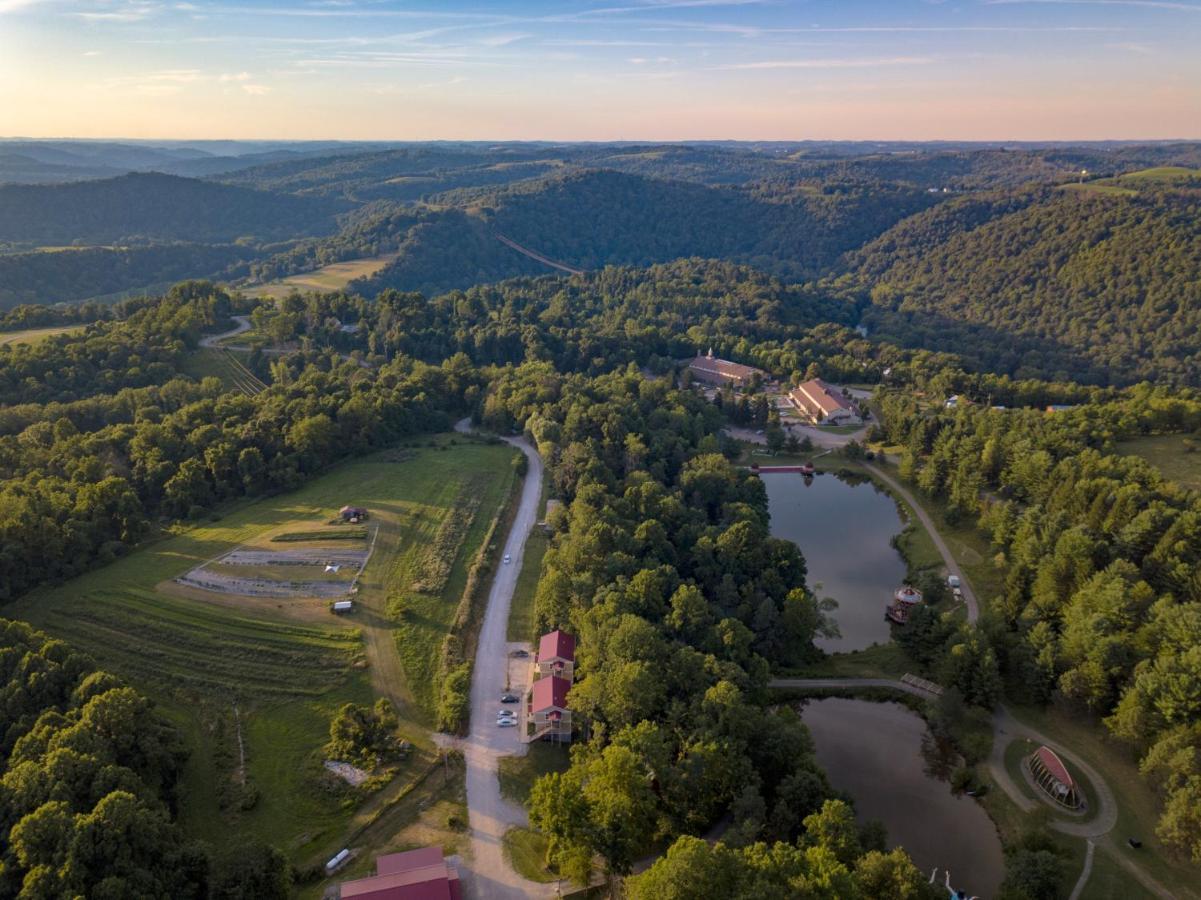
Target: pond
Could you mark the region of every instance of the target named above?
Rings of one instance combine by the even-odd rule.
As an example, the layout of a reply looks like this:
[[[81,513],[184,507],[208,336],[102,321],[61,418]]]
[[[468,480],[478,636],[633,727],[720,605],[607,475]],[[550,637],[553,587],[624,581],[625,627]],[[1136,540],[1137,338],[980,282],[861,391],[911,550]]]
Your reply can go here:
[[[884,608],[894,592],[905,580],[906,564],[889,541],[904,528],[893,499],[869,481],[851,483],[829,473],[807,478],[798,473],[767,473],[761,476],[768,495],[772,535],[795,542],[805,557],[808,569],[807,583],[821,596],[834,598],[840,606],[833,613],[842,637],[816,640],[817,646],[828,652],[854,651],[891,639],[889,622],[884,618]]]
[[[1004,863],[1000,841],[990,817],[972,798],[952,793],[948,780],[958,760],[936,743],[921,717],[901,704],[830,698],[806,702],[801,716],[813,735],[817,758],[835,788],[852,796],[859,821],[880,820],[887,827],[889,848],[902,845],[925,875],[938,867],[938,884],[950,870],[954,887],[985,899],[995,896],[1003,876]]]

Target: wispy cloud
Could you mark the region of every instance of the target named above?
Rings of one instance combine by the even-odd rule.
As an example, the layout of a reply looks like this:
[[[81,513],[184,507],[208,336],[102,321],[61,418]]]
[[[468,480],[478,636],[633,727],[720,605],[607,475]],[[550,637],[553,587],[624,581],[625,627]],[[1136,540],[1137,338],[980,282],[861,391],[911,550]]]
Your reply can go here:
[[[761,61],[723,65],[718,68],[730,70],[788,69],[836,69],[923,65],[933,63],[934,59],[927,57],[884,57],[880,58],[839,58]]]
[[[1150,8],[1179,11],[1196,12],[1201,12],[1201,4],[1177,2],[1173,0],[984,0],[985,5],[1045,5],[1050,4],[1061,5],[1102,6]]]
[[[46,0],[0,0],[0,14],[15,12],[46,2]]]

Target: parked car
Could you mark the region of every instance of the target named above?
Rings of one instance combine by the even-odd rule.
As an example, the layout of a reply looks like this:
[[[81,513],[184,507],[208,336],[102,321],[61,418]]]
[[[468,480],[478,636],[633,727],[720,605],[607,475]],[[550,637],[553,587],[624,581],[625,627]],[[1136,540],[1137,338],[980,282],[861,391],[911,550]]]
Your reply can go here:
[[[503,718],[497,720],[497,727],[515,727],[518,721],[514,718]]]
[[[506,710],[502,709],[497,712],[497,718],[515,718],[516,714],[510,710]]]
[[[529,656],[528,650],[520,649],[516,649],[511,652],[511,656],[517,658],[525,658]]]
[[[511,693],[503,693],[500,699],[502,703],[506,703],[506,704],[519,702],[519,698],[515,695]]]

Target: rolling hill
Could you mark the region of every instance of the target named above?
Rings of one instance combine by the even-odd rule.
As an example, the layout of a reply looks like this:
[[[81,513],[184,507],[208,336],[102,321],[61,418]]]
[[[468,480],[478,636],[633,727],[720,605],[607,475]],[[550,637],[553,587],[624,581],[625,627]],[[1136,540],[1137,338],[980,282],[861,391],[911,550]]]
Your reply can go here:
[[[504,278],[550,271],[498,241],[499,234],[547,257],[583,270],[612,265],[645,265],[688,257],[718,258],[758,266],[778,276],[799,279],[826,271],[843,253],[880,234],[901,219],[936,202],[924,192],[874,182],[737,188],[655,179],[601,170],[575,172],[519,182],[499,190],[460,190],[439,195],[430,201],[436,212],[407,233],[396,261],[373,278],[355,285],[370,295],[387,287],[431,293]]]
[[[975,195],[958,198],[902,221],[847,259],[861,290],[870,291],[872,307],[864,319],[874,336],[907,344],[961,352],[979,367],[1026,376],[1067,377],[1091,383],[1122,383],[1147,379],[1189,384],[1201,384],[1201,350],[1196,341],[1201,322],[1201,180],[1183,170],[1162,169],[1077,185],[1008,194]]]
[[[343,207],[327,200],[303,198],[161,174],[130,174],[114,178],[53,185],[0,185],[0,242],[50,245],[123,243],[153,241],[225,242],[245,237],[261,240],[325,233],[334,227],[333,215]]]

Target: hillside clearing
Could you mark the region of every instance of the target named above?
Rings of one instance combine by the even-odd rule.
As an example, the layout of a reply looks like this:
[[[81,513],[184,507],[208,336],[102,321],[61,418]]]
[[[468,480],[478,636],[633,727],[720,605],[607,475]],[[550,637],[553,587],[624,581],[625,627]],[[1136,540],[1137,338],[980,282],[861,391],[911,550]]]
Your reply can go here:
[[[12,344],[34,344],[48,337],[63,334],[72,334],[80,332],[87,326],[84,325],[72,325],[68,326],[55,326],[30,329],[12,332],[0,333],[0,346]]]
[[[1138,456],[1157,468],[1168,479],[1188,488],[1201,491],[1201,437],[1176,434],[1163,435],[1151,435],[1118,442],[1114,449],[1121,454]]]
[[[303,292],[331,292],[340,290],[355,279],[371,276],[397,258],[398,254],[394,253],[330,264],[310,272],[295,275],[262,285],[246,286],[246,293],[278,300],[284,298],[294,291]]]
[[[102,569],[22,598],[5,611],[93,655],[99,663],[154,698],[182,731],[191,751],[182,786],[180,819],[187,831],[220,847],[236,846],[251,838],[271,841],[296,859],[340,836],[362,798],[324,770],[320,753],[333,713],[346,702],[370,704],[380,695],[390,698],[400,717],[400,731],[419,750],[399,771],[402,781],[428,764],[432,748],[427,731],[429,708],[411,701],[432,697],[430,660],[434,658],[466,582],[467,565],[514,477],[509,448],[470,442],[460,437],[424,441],[426,446],[387,451],[340,466],[293,493],[235,506],[221,520],[185,529],[156,541]],[[323,525],[347,502],[367,507],[379,532],[376,548],[363,573],[352,616],[335,619],[321,600],[214,595],[172,584],[173,578],[244,543],[280,549],[269,537]],[[386,597],[406,578],[410,560],[423,552],[464,485],[484,476],[489,476],[479,514],[462,542],[441,596],[424,598],[421,616],[404,629],[412,665],[401,666],[392,623],[385,614]],[[239,809],[243,795],[233,790],[239,735],[244,743],[246,776],[259,798],[250,809]]]

